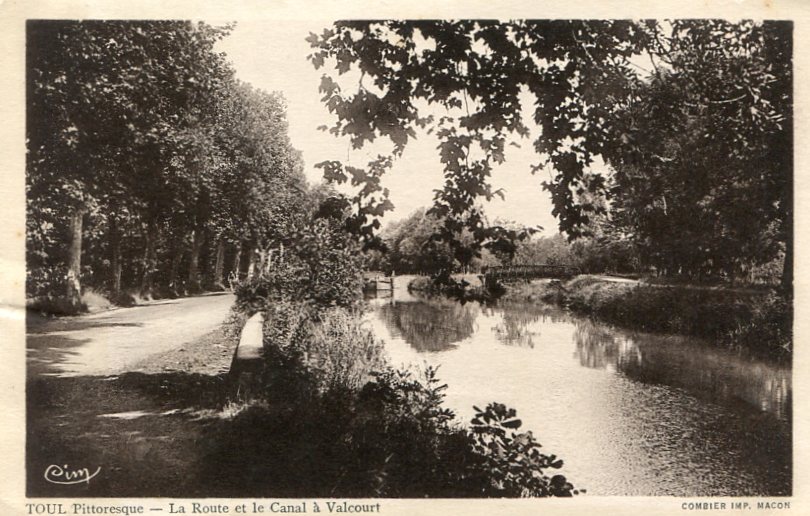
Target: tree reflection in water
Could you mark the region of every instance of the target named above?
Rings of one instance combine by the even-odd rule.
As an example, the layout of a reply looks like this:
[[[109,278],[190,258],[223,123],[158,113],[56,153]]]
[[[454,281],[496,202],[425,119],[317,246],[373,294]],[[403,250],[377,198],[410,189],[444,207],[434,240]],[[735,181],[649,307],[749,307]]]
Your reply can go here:
[[[616,335],[607,327],[587,319],[575,321],[574,339],[576,344],[575,356],[577,356],[581,365],[589,368],[606,369],[613,371],[618,370],[623,372],[634,364],[641,364],[642,356],[638,347],[633,340],[625,336]]]
[[[499,301],[496,305],[485,310],[486,314],[492,316],[500,316],[500,322],[494,325],[492,329],[494,335],[498,341],[506,345],[530,348],[534,348],[535,344],[534,338],[541,335],[539,323],[549,322],[554,323],[568,321],[568,316],[558,308],[549,305]]]
[[[791,420],[791,375],[788,367],[752,359],[724,349],[714,348],[707,342],[693,342],[687,337],[624,332],[586,319],[575,321],[574,339],[580,364],[586,367],[616,371],[635,381],[682,388],[696,397],[714,402],[744,406],[754,413],[767,412],[782,420]]]
[[[475,303],[461,304],[455,301],[437,298],[430,301],[401,302],[381,305],[378,314],[393,336],[400,337],[419,352],[437,352],[451,349],[459,342],[470,337],[476,329],[475,321],[480,310]]]

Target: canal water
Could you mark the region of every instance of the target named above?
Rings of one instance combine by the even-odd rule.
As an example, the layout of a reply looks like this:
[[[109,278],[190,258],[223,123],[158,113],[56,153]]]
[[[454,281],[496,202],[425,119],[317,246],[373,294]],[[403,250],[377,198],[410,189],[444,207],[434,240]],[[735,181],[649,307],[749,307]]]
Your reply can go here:
[[[372,299],[367,322],[384,343],[394,366],[439,365],[439,378],[448,384],[446,403],[464,423],[473,418],[473,407],[497,401],[516,409],[524,430],[531,430],[544,451],[564,459],[563,473],[578,488],[586,488],[588,495],[763,496],[791,494],[791,368],[719,349],[685,337],[647,334],[622,330],[543,304],[504,302],[491,306],[417,297],[399,289],[392,295]]]

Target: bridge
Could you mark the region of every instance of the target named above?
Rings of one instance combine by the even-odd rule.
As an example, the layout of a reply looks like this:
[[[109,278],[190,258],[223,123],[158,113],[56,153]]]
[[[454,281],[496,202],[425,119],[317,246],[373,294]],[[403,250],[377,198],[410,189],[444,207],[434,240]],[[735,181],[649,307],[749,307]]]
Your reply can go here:
[[[568,278],[577,275],[581,273],[580,269],[576,267],[564,265],[512,265],[508,266],[485,267],[482,271],[484,278],[485,285],[491,285],[495,282],[510,282],[522,280],[527,280],[543,278]]]

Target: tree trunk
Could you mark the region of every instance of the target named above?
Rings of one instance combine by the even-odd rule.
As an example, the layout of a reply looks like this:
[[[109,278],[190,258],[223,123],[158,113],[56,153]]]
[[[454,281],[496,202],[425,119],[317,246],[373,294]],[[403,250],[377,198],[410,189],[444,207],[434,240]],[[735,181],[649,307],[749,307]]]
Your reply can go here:
[[[252,279],[255,273],[256,267],[256,259],[258,253],[256,249],[252,247],[249,254],[249,262],[247,274],[246,279],[248,280]]]
[[[110,222],[111,267],[110,288],[112,295],[116,298],[120,295],[121,289],[122,263],[121,250],[121,244],[122,236],[117,222],[117,218],[114,216],[110,218]]]
[[[141,296],[147,299],[151,299],[153,288],[154,273],[157,265],[156,248],[158,233],[158,227],[156,221],[149,221],[145,237],[145,248],[143,264],[143,272],[141,286]]]
[[[216,254],[216,258],[214,270],[214,286],[218,289],[224,289],[223,278],[225,254],[225,241],[220,237],[217,242]]]
[[[179,272],[179,267],[181,263],[184,252],[183,245],[178,243],[175,246],[172,259],[169,276],[169,289],[172,297],[179,297],[181,294],[177,280]]]
[[[81,307],[81,284],[80,280],[81,270],[81,261],[83,222],[84,208],[77,208],[71,216],[69,229],[70,235],[70,240],[68,261],[67,284],[66,295],[68,303],[72,309],[77,310]]]
[[[242,244],[241,239],[237,244],[235,254],[233,261],[232,270],[232,275],[237,282],[239,280],[242,250]]]
[[[200,255],[204,242],[204,235],[202,230],[198,229],[193,231],[191,252],[188,275],[188,289],[189,293],[197,293],[201,290],[199,268],[199,261]]]
[[[783,268],[781,280],[781,288],[785,296],[792,298],[793,288],[793,240],[792,235],[789,235],[786,245],[785,257],[783,263]]]

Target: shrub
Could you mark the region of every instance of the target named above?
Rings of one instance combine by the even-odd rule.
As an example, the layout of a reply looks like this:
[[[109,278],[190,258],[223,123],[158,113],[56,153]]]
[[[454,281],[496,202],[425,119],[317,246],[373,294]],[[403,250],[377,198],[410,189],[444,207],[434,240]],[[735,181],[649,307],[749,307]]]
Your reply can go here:
[[[27,303],[27,309],[47,314],[62,316],[71,315],[76,315],[87,311],[87,306],[83,303],[76,305],[63,296],[48,295],[33,299]]]
[[[212,483],[209,495],[234,496],[335,496],[355,497],[494,496],[567,496],[574,492],[563,476],[545,477],[544,470],[562,466],[556,457],[540,454],[531,433],[517,434],[513,412],[500,405],[491,405],[477,415],[482,419],[469,430],[455,423],[453,412],[443,406],[445,386],[438,381],[435,369],[427,368],[421,376],[388,367],[383,357],[383,346],[363,324],[355,305],[360,298],[362,279],[357,245],[325,219],[314,223],[279,262],[265,272],[236,286],[237,308],[241,313],[266,312],[263,332],[265,368],[261,379],[263,400],[237,414],[214,440],[217,445],[203,467],[204,484]],[[465,291],[466,283],[451,284]]]
[[[322,307],[341,306],[346,307],[356,305],[361,298],[362,286],[362,257],[358,243],[335,222],[327,219],[318,219],[302,230],[294,237],[282,257],[266,270],[236,285],[237,307],[241,310],[251,313],[264,308],[272,301],[299,301]]]
[[[569,497],[580,492],[573,487],[563,475],[546,476],[544,472],[548,468],[559,469],[564,463],[554,455],[546,455],[539,452],[540,444],[536,442],[531,432],[519,433],[514,432],[523,424],[516,417],[516,411],[498,403],[490,403],[484,411],[474,406],[476,414],[472,422],[471,432],[474,437],[474,451],[484,459],[481,465],[491,478],[489,495],[510,496],[552,496]]]
[[[64,265],[52,266],[47,266],[39,262],[41,260],[32,260],[29,258],[26,269],[26,295],[30,298],[39,298],[44,299],[49,297],[53,300],[56,296],[53,293],[60,292],[65,292],[67,285],[67,269]]]
[[[407,287],[409,291],[433,291],[434,289],[433,283],[430,277],[426,276],[419,276],[412,279],[409,283]]]
[[[575,492],[562,476],[547,477],[543,472],[563,465],[555,456],[542,455],[530,433],[518,433],[513,411],[495,403],[478,413],[470,430],[456,423],[454,413],[443,405],[446,386],[438,380],[435,368],[427,367],[421,374],[389,367],[384,360],[382,343],[363,325],[357,311],[336,307],[326,309],[307,303],[280,301],[267,308],[263,334],[266,365],[263,381],[264,403],[240,411],[215,441],[223,440],[207,461],[209,474],[218,478],[235,476],[243,480],[234,485],[217,485],[212,492],[219,495],[310,496],[399,497],[568,496]],[[251,454],[232,458],[233,449],[250,448]],[[250,480],[245,484],[245,471],[250,471]]]
[[[320,392],[331,390],[340,391],[356,391],[371,378],[372,373],[385,365],[383,345],[368,329],[363,327],[358,313],[353,310],[336,307],[319,311],[304,303],[280,302],[267,309],[263,332],[264,350],[268,372],[279,375],[280,364],[284,364],[283,369],[298,369],[309,378],[308,384]],[[268,379],[268,383],[277,383],[272,379]]]
[[[477,408],[470,430],[455,424],[454,413],[443,406],[445,385],[436,378],[436,368],[427,367],[421,380],[408,371],[387,369],[376,375],[375,381],[367,385],[361,394],[360,401],[366,420],[361,428],[368,434],[363,441],[376,448],[371,455],[377,457],[378,466],[375,470],[379,495],[405,497],[429,496],[450,497],[498,497],[569,496],[578,493],[562,474],[549,478],[543,471],[563,466],[562,460],[539,453],[540,446],[530,433],[516,433],[522,422],[515,418],[516,412],[500,404],[492,403],[483,410]]]
[[[61,316],[76,315],[87,311],[87,305],[83,300],[78,304],[71,302],[64,294],[67,289],[67,268],[63,266],[47,266],[39,264],[33,267],[30,262],[26,269],[26,294],[27,300],[26,304],[28,309],[46,314]]]
[[[117,294],[110,294],[109,299],[112,303],[118,306],[125,307],[130,307],[136,305],[136,300],[133,295],[122,291]]]
[[[203,462],[201,483],[211,495],[223,496],[328,497],[443,497],[570,496],[577,493],[562,475],[547,476],[544,471],[561,467],[563,463],[555,457],[543,455],[530,433],[516,433],[521,423],[514,418],[515,412],[501,405],[492,404],[477,413],[471,430],[456,424],[453,412],[443,406],[445,386],[436,377],[436,370],[428,367],[420,377],[411,372],[384,368],[355,393],[331,388],[324,391],[306,391],[304,398],[287,395],[265,404],[255,404],[237,413],[212,441],[216,446]]]
[[[724,341],[730,346],[760,349],[778,358],[789,357],[792,353],[792,332],[793,312],[792,303],[790,297],[771,292],[765,299],[753,305],[753,314],[749,319],[742,321],[725,335]]]
[[[340,389],[357,390],[369,380],[373,371],[379,370],[384,364],[382,342],[374,337],[371,331],[362,327],[357,313],[342,308],[331,308],[320,314],[318,323],[310,322],[310,329],[302,344],[307,358],[305,363],[318,377],[324,389]]]

